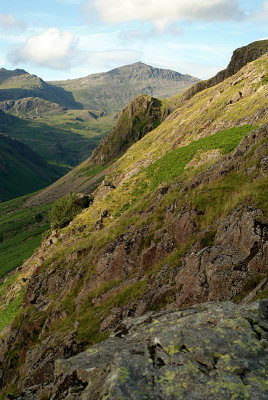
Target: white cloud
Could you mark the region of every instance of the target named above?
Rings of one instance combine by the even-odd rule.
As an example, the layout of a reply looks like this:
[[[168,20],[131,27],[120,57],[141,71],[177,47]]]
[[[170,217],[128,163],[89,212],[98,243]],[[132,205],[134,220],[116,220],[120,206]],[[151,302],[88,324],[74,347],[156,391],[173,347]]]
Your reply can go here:
[[[23,30],[26,28],[26,24],[23,20],[19,20],[15,18],[13,14],[4,14],[0,13],[0,28],[7,30],[17,29],[22,30]]]
[[[197,21],[221,21],[239,19],[245,17],[238,5],[237,0],[189,0],[185,1],[179,0],[123,0],[125,1],[117,0],[89,0],[84,3],[83,11],[89,13],[96,9],[102,21],[108,23],[122,23],[135,20],[147,22],[151,22],[159,29],[164,29],[170,24],[178,20]]]
[[[74,63],[76,52],[77,41],[73,33],[66,31],[61,32],[56,28],[49,28],[43,33],[32,36],[27,39],[25,43],[15,48],[9,55],[9,59],[14,63],[19,63],[21,62],[34,64],[38,66],[61,70],[66,70]]]
[[[268,1],[266,0],[264,2],[263,0],[262,6],[260,10],[254,14],[253,15],[253,20],[257,21],[258,22],[265,22],[267,25],[268,17]]]

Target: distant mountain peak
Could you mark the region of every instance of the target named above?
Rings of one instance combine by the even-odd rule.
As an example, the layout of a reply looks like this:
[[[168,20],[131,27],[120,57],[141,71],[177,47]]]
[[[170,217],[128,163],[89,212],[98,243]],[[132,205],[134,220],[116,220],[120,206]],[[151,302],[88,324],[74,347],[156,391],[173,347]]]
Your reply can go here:
[[[154,97],[163,98],[170,97],[186,89],[200,81],[199,79],[188,75],[184,75],[178,72],[167,69],[157,68],[139,61],[134,63],[118,67],[106,72],[93,74],[81,78],[70,80],[49,82],[54,85],[62,87],[68,92],[72,92],[76,101],[82,104],[85,109],[97,110],[101,109],[106,112],[118,112],[139,94],[146,94]]]

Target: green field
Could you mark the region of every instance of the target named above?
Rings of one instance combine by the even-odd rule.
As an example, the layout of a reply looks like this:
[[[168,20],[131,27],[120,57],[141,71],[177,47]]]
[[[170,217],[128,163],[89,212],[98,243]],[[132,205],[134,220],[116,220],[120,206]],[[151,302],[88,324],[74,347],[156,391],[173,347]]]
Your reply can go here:
[[[39,207],[27,208],[23,208],[24,202],[30,197],[29,195],[0,204],[0,280],[9,272],[22,264],[24,260],[30,257],[35,249],[40,245],[42,238],[42,233],[50,228],[49,227],[48,215],[49,205]]]

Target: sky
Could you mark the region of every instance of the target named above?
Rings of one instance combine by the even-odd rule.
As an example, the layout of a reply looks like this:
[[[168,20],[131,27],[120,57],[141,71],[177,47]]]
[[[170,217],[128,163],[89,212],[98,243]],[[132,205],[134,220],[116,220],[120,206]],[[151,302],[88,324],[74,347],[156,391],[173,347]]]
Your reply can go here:
[[[172,69],[181,73],[195,76],[202,79],[207,79],[227,66],[233,51],[237,48],[248,44],[254,41],[268,38],[268,0],[44,0],[0,0],[0,66],[9,69],[21,68],[46,80],[60,80],[76,78],[99,72],[105,72],[114,68],[140,61],[155,67]]]

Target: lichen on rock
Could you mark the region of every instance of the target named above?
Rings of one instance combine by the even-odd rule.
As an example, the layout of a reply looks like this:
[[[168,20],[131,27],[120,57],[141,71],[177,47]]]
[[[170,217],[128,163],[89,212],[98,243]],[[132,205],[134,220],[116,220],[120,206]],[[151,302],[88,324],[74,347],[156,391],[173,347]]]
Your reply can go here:
[[[47,386],[51,400],[69,399],[114,400],[145,399],[149,400],[174,399],[193,400],[266,399],[268,394],[266,368],[268,360],[268,348],[262,345],[267,338],[267,321],[258,310],[259,303],[241,307],[230,302],[221,303],[211,302],[200,304],[188,309],[155,313],[150,312],[141,317],[125,320],[110,338],[69,359],[57,360],[55,364],[55,381]],[[16,400],[29,399],[36,400],[41,398],[36,387],[26,389]],[[44,390],[45,386],[40,386],[39,391]]]

